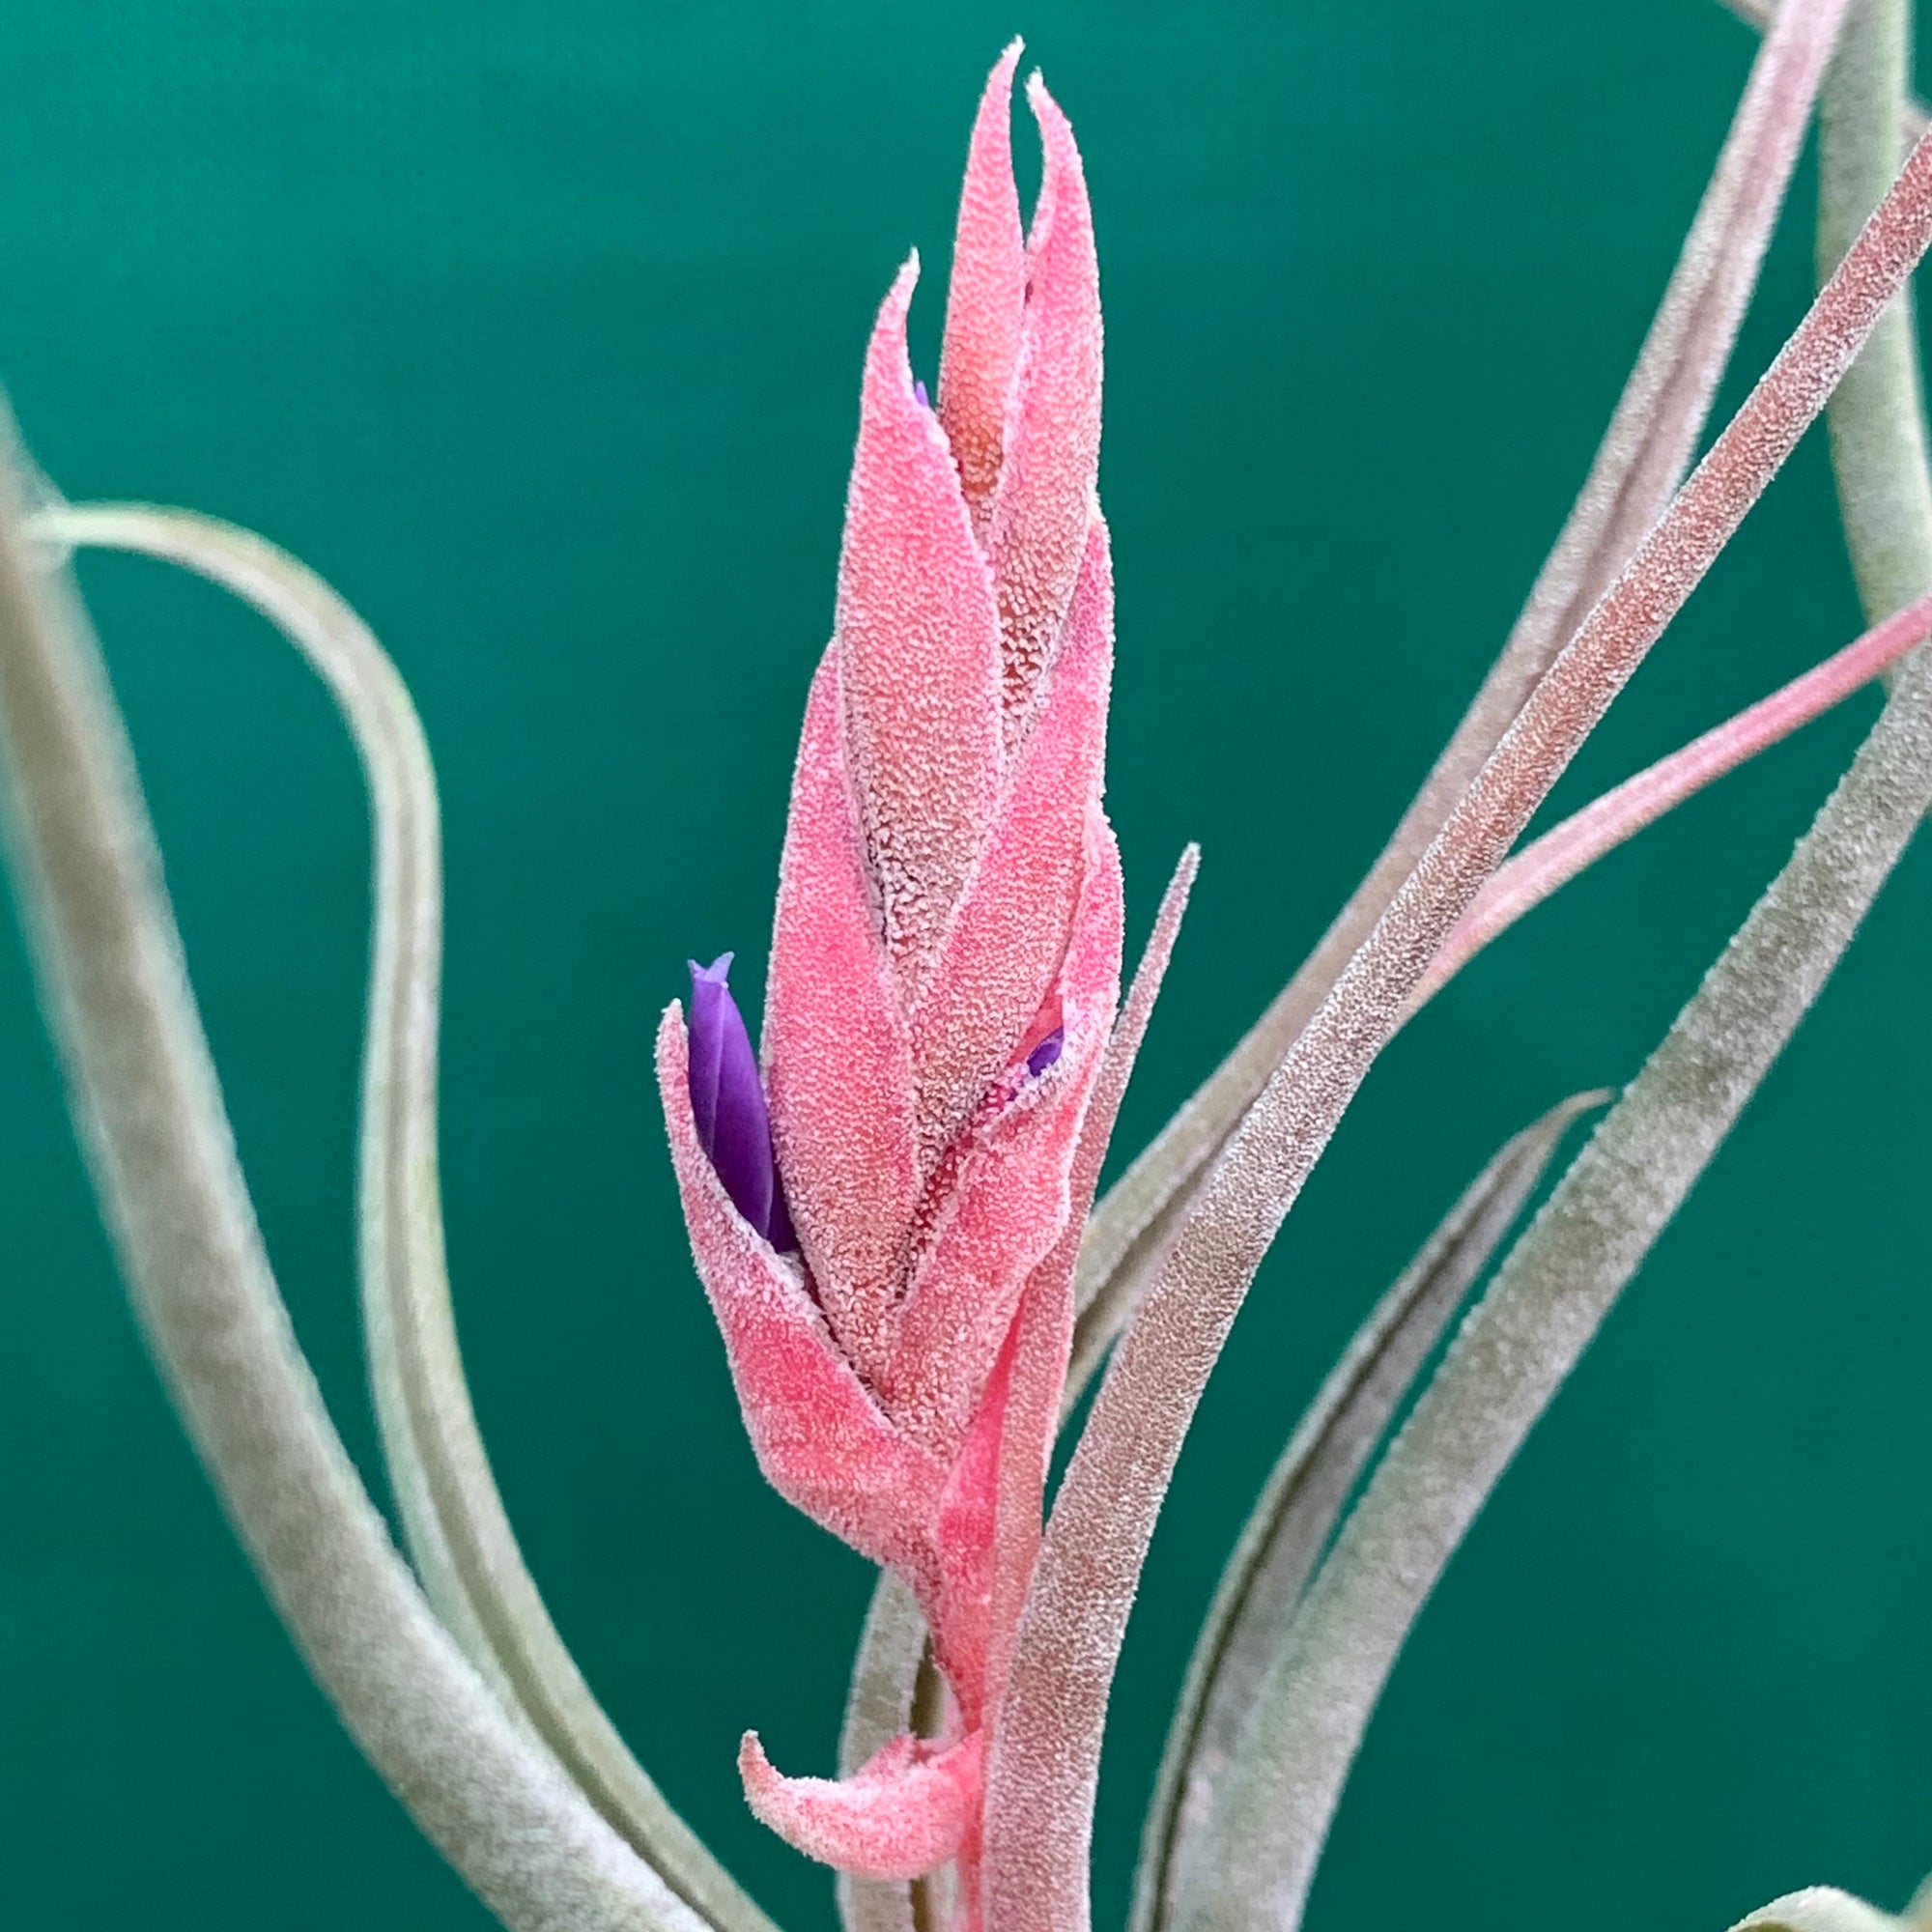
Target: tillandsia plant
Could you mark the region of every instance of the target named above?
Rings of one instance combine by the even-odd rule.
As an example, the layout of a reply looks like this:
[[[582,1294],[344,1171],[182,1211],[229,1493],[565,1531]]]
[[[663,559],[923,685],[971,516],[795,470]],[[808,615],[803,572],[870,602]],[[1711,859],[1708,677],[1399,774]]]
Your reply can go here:
[[[889,289],[867,349],[833,633],[808,697],[780,877],[759,1052],[716,957],[660,1028],[657,1075],[690,1238],[759,1464],[779,1492],[883,1570],[856,1660],[838,1776],[781,1776],[748,1733],[738,1762],[752,1809],[799,1849],[838,1868],[848,1932],[1081,1932],[1108,1690],[1150,1537],[1196,1405],[1259,1263],[1381,1047],[1475,951],[1605,851],[1731,767],[1882,674],[1888,701],[1850,769],[1653,1056],[1622,1091],[1563,1097],[1491,1158],[1364,1323],[1290,1439],[1223,1577],[1182,1690],[1143,1837],[1133,1932],[1294,1927],[1362,1732],[1406,1634],[1482,1502],[1804,1016],[1932,798],[1932,491],[1906,284],[1932,236],[1932,144],[1907,93],[1903,0],[1784,0],[1766,34],[1716,171],[1596,463],[1500,658],[1378,862],[1301,970],[1193,1098],[1096,1203],[1103,1159],[1196,873],[1184,851],[1122,997],[1122,866],[1102,800],[1115,611],[1100,506],[1101,257],[1073,129],[1037,75],[1026,90],[1044,153],[1038,202],[1023,224],[1009,142],[1017,43],[995,65],[971,132],[935,392],[914,378],[906,342],[916,262]],[[263,539],[182,511],[61,501],[10,451],[0,510],[0,733],[12,869],[103,1209],[161,1372],[268,1590],[356,1743],[465,1879],[515,1932],[763,1932],[771,1923],[670,1808],[605,1716],[550,1622],[490,1475],[457,1354],[435,1172],[440,854],[436,794],[421,730],[394,667],[336,593]],[[156,554],[223,583],[281,626],[330,686],[364,761],[376,816],[376,930],[364,1069],[359,1259],[370,1374],[406,1555],[360,1486],[293,1338],[238,1167],[124,731],[65,564],[87,544]],[[1529,819],[1827,402],[1845,530],[1871,628],[1815,668],[1522,846]],[[1820,296],[1730,422],[1690,467],[1821,87]],[[1818,1888],[1742,1921],[1752,1932],[1862,1932],[1931,1923]],[[1390,1426],[1581,1114],[1608,1110],[1492,1275],[1392,1436]],[[1048,1478],[1064,1419],[1094,1393],[1057,1491]]]

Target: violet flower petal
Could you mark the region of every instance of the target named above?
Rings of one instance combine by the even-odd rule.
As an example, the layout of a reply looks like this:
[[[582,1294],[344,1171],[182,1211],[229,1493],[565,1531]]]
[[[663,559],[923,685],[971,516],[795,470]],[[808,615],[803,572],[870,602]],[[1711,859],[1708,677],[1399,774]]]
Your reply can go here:
[[[1042,1074],[1060,1059],[1065,1045],[1065,1026],[1057,1026],[1037,1042],[1027,1057],[1026,1067],[1028,1075],[1036,1078]]]
[[[693,1116],[697,1137],[730,1201],[760,1235],[781,1252],[796,1249],[796,1240],[777,1169],[764,1093],[746,1026],[726,982],[733,954],[727,952],[705,968],[691,960],[692,989],[689,1071]]]
[[[689,1034],[689,1084],[694,1120],[700,1144],[709,1157],[714,1143],[724,1029],[720,1014],[721,1004],[730,1000],[725,978],[734,955],[727,952],[703,969],[694,960],[687,962],[693,979]]]

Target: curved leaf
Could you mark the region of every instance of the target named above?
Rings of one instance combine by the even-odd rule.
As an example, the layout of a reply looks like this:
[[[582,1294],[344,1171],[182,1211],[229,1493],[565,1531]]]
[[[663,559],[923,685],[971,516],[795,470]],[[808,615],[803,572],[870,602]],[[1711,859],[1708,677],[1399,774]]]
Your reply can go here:
[[[1800,728],[1881,674],[1932,633],[1932,594],[1916,600],[1799,678],[1608,791],[1513,855],[1485,885],[1443,945],[1411,997],[1410,1012],[1420,1009],[1482,949],[1596,861],[1727,772]]]
[[[1117,1351],[1060,1491],[1042,1548],[988,1769],[986,1899],[998,1932],[1080,1932],[1089,1921],[1088,1855],[1107,1693],[1147,1548],[1185,1431],[1257,1266],[1433,955],[1580,744],[1708,568],[1809,423],[1932,238],[1932,140],[1923,140],[1793,336],[1541,683],[1231,1140]]]
[[[395,667],[355,611],[321,579],[266,540],[208,517],[139,504],[93,504],[51,508],[35,520],[36,532],[64,544],[138,552],[191,569],[250,604],[296,645],[327,686],[351,732],[369,782],[376,847],[375,923],[365,1044],[358,1188],[363,1309],[379,1425],[412,1555],[439,1615],[514,1712],[526,1717],[605,1817],[684,1899],[718,1926],[770,1932],[769,1921],[676,1814],[614,1731],[557,1635],[514,1539],[476,1427],[456,1338],[444,1255],[437,1160],[437,1026],[440,952],[440,846],[435,777],[416,714]]]
[[[1539,1183],[1565,1130],[1581,1113],[1613,1097],[1605,1091],[1571,1096],[1512,1138],[1487,1164],[1359,1328],[1293,1432],[1237,1542],[1198,1636],[1168,1739],[1144,1830],[1131,1932],[1154,1932],[1186,1877],[1190,1820],[1204,1814],[1268,1661],[1281,1646],[1311,1572],[1360,1472],[1445,1326]]]
[[[358,1745],[431,1839],[513,1932],[695,1932],[704,1923],[600,1817],[542,1746],[502,1708],[438,1621],[395,1549],[332,1425],[294,1335],[255,1221],[186,971],[134,764],[98,649],[63,574],[33,554],[22,526],[10,427],[0,466],[0,743],[8,792],[8,854],[34,948],[43,1007],[63,1055],[76,1124],[134,1306],[183,1419],[261,1578],[316,1677]]]
[[[1212,1161],[1438,832],[1535,685],[1662,511],[1702,432],[1797,156],[1815,89],[1843,11],[1843,0],[1793,0],[1756,59],[1711,180],[1585,483],[1495,664],[1375,865],[1301,967],[1236,1046],[1110,1190],[1091,1221],[1081,1268],[1085,1276],[1129,1275],[1120,1298],[1136,1303],[1179,1222],[1198,1200]]]
[[[1490,1491],[1807,1010],[1932,801],[1932,653],[1906,660],[1890,702],[1792,857],[1506,1262],[1376,1473],[1301,1607],[1291,1647],[1276,1659],[1241,1743],[1242,1776],[1223,1781],[1208,1836],[1227,1861],[1177,1923],[1202,1927],[1293,1928],[1355,1748],[1407,1629]],[[1922,426],[1910,436],[1834,438],[1847,526],[1912,527],[1891,506],[1925,492]],[[1833,73],[1833,87],[1876,66],[1890,71],[1893,94],[1868,103],[1863,131],[1853,178],[1880,175],[1891,151],[1908,19],[1901,0],[1882,0],[1855,15],[1847,45],[1867,44]],[[1899,357],[1842,399],[1851,412],[1918,410],[1917,381],[1898,382]],[[1915,592],[1932,582],[1932,541],[1918,552]],[[1854,450],[1888,466],[1860,471],[1841,463]],[[1820,1908],[1833,1894],[1793,1894]],[[1828,1932],[1854,1932],[1841,1912]],[[1854,558],[1874,553],[1854,536]]]

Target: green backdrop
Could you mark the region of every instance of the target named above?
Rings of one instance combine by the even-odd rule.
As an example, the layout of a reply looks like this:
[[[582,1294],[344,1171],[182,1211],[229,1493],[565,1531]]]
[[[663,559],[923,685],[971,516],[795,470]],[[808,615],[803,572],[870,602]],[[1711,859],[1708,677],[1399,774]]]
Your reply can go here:
[[[866,1570],[759,1485],[678,1225],[646,1059],[686,953],[736,947],[754,1001],[801,696],[827,627],[860,352],[872,307],[909,243],[927,251],[917,340],[930,373],[957,168],[982,71],[1020,26],[1081,131],[1097,207],[1110,339],[1104,496],[1116,535],[1122,624],[1110,789],[1137,935],[1182,840],[1204,841],[1203,880],[1122,1132],[1137,1146],[1261,1006],[1364,866],[1506,628],[1589,458],[1721,135],[1753,39],[1711,2],[1252,0],[639,5],[636,0],[76,0],[0,14],[0,371],[41,462],[68,495],[182,501],[259,526],[323,570],[367,613],[412,681],[440,767],[450,855],[444,1168],[458,1307],[479,1411],[530,1560],[592,1683],[675,1801],[789,1928],[830,1925],[829,1886],[742,1812],[731,1753],[751,1722],[787,1769],[828,1769]],[[1932,1861],[1926,1179],[1932,853],[1920,846],[1771,1084],[1475,1529],[1401,1663],[1350,1793],[1312,1912],[1326,1928],[1719,1927],[1783,1889],[1829,1879],[1895,1905]],[[0,945],[0,1838],[10,1925],[452,1932],[486,1920],[357,1758],[287,1646],[218,1517],[124,1312],[11,933]],[[1193,1625],[1262,1471],[1357,1316],[1495,1143],[1566,1091],[1630,1075],[1810,813],[1875,707],[1866,696],[1645,837],[1480,961],[1386,1056],[1271,1258],[1204,1409],[1152,1559],[1115,1700],[1095,1881],[1103,1923],[1118,1922],[1144,1793]],[[134,733],[240,1140],[286,1293],[354,1452],[377,1480],[353,1307],[352,1140],[368,850],[355,762],[320,688],[261,626],[202,585],[116,558],[83,569]],[[1564,785],[1572,805],[1846,640],[1858,622],[1814,436]],[[1774,251],[1739,366],[1760,369],[1808,293],[1808,172]]]

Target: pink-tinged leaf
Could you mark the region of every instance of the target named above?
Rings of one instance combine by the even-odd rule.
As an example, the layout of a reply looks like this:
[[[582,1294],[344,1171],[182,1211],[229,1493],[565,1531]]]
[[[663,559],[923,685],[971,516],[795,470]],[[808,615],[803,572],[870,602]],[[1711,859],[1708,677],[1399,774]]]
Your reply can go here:
[[[1074,1172],[1074,1192],[1079,1220],[1085,1222],[1125,1092],[1156,1003],[1199,867],[1200,846],[1190,842],[1184,849],[1157,908],[1155,920],[1111,1037],[1084,1128]],[[1090,1228],[1082,1231],[1076,1307],[1084,1311],[1112,1271],[1117,1255],[1094,1256]]]
[[[1805,724],[1869,682],[1932,635],[1932,594],[1901,610],[1825,662],[1675,753],[1614,787],[1513,856],[1486,884],[1442,946],[1410,1001],[1410,1011],[1420,1008],[1491,941],[1589,866],[1712,781]]]
[[[906,316],[917,275],[916,256],[901,271],[882,305],[867,355],[858,441],[849,488],[838,596],[837,639],[851,761],[885,945],[908,1006],[928,969],[988,830],[998,799],[1003,757],[1000,711],[1001,642],[990,572],[975,538],[947,435],[914,390],[906,348]]]
[[[984,1702],[989,1725],[1003,1696],[1015,1635],[1041,1536],[1045,1490],[1074,1326],[1071,1255],[1077,1248],[1077,1221],[1029,1281],[1014,1324],[1011,1364],[1001,1435],[989,1570],[988,1646],[984,1668]]]
[[[946,1746],[903,1734],[890,1743],[855,1774],[842,1779],[781,1776],[769,1763],[754,1732],[747,1732],[740,1746],[739,1766],[748,1803],[758,1819],[806,1856],[864,1877],[892,1880],[919,1878],[958,1853],[978,1813],[982,1742],[977,1733]]]
[[[1094,1256],[1107,1251],[1133,1279],[1122,1284],[1122,1299],[1134,1299],[1203,1182],[1208,1165],[1441,827],[1532,688],[1661,513],[1697,444],[1717,384],[1722,375],[1807,124],[1812,99],[1845,8],[1845,0],[1790,0],[1762,48],[1669,283],[1581,491],[1502,652],[1382,851],[1315,949],[1244,1037],[1102,1200],[1094,1219]]]
[[[1162,1496],[1198,1401],[1261,1259],[1433,957],[1594,726],[1818,413],[1932,239],[1932,138],[1924,137],[1781,353],[1542,681],[1228,1143],[1116,1353],[1058,1495],[1023,1618],[988,1768],[985,1883],[989,1916],[1004,1932],[1082,1932],[1089,1923],[1088,1859],[1100,1738],[1115,1662]]]
[[[1069,1364],[1076,1335],[1075,1275],[1085,1223],[1116,1119],[1179,926],[1199,861],[1199,847],[1189,844],[1171,878],[1124,1005],[1110,1037],[1086,1110],[1069,1178],[1069,1215],[1061,1238],[1028,1282],[1015,1324],[1011,1382],[1002,1435],[992,1562],[989,1651],[986,1666],[986,1710],[996,1715],[1040,1538],[1045,1486],[1053,1445],[1068,1400]]]
[[[961,487],[977,530],[983,536],[1001,469],[1005,429],[1019,359],[1027,279],[1025,246],[1010,151],[1010,89],[1023,43],[1017,39],[1004,51],[986,85],[973,128],[956,227],[940,369],[937,410],[957,462]]]
[[[912,1023],[922,1162],[928,1169],[979,1110],[992,1081],[1010,1061],[1061,971],[1082,885],[1090,815],[1100,796],[1112,659],[1112,579],[1104,523],[1094,518],[1063,651],[1042,694],[1037,721],[1018,758],[1008,798]]]
[[[995,1635],[983,1671],[988,1705],[996,1708],[1007,1657],[1037,1548],[1048,1456],[1060,1417],[1052,1409],[1072,1400],[1066,1366],[1073,1321],[1072,1281],[1085,1218],[1122,1095],[1153,1009],[1198,867],[1199,847],[1189,844],[1176,867],[1111,1037],[1087,1109],[1071,1174],[1069,1227],[1029,1282],[1013,1332],[1017,1365],[1009,1397],[990,1384],[976,1430],[1003,1399],[1011,1405],[1002,1415],[1000,1489],[994,1524],[993,1579],[988,1624]],[[865,1743],[844,1761],[857,1761],[910,1712],[914,1679],[929,1628],[904,1596],[906,1585],[886,1577],[875,1595],[854,1677],[846,1736],[863,1735],[854,1726],[873,1725]],[[971,1438],[949,1483],[949,1492],[963,1486],[961,1470],[973,1454]]]
[[[837,649],[822,660],[809,697],[786,833],[766,1001],[763,1058],[775,1146],[800,1245],[835,1333],[864,1374],[882,1358],[919,1192],[910,1040],[876,930],[847,777],[839,707]]]
[[[1117,846],[1097,808],[1090,814],[1085,886],[1057,993],[1065,1042],[1058,1059],[1037,1077],[1014,1077],[1015,1094],[990,1120],[974,1124],[939,1218],[915,1264],[891,1359],[875,1385],[897,1424],[942,1458],[952,1455],[976,1409],[1029,1277],[1069,1227],[1071,1164],[1118,1000],[1122,923],[1122,885]]]
[[[1105,1233],[1091,1211],[1091,1201],[1120,1105],[1162,983],[1198,865],[1199,847],[1188,845],[1169,885],[1115,1029],[1090,1108],[1074,1171],[1075,1224],[1078,1236],[1074,1260],[1074,1330],[1061,1396],[1061,1421],[1065,1422],[1133,1311],[1145,1276],[1120,1266],[1121,1251],[1115,1246],[1095,1247],[1096,1236]]]
[[[927,1609],[935,1659],[956,1700],[963,1726],[979,1730],[985,1715],[984,1689],[992,1595],[991,1573],[1001,1447],[1012,1377],[1015,1331],[1009,1331],[948,1478],[935,1534],[941,1569],[942,1594]]]
[[[694,1255],[724,1341],[736,1393],[760,1468],[772,1485],[792,1503],[869,1559],[931,1578],[930,1532],[946,1473],[928,1453],[895,1430],[838,1350],[797,1265],[775,1252],[733,1207],[697,1141],[690,1106],[687,1035],[675,1002],[665,1014],[658,1037],[657,1067],[674,1165]]]
[[[1102,328],[1093,223],[1082,165],[1070,126],[1036,72],[1028,82],[1028,100],[1039,126],[1044,153],[1042,185],[1028,243],[1028,287],[1019,369],[989,536],[1005,646],[1009,743],[1022,736],[1042,673],[1054,655],[1082,563],[1090,523],[1097,516],[1095,490],[1100,434]]]

